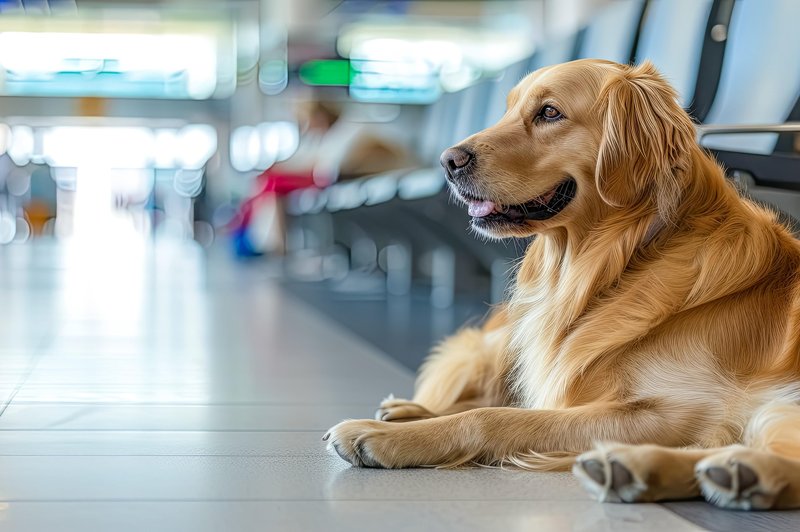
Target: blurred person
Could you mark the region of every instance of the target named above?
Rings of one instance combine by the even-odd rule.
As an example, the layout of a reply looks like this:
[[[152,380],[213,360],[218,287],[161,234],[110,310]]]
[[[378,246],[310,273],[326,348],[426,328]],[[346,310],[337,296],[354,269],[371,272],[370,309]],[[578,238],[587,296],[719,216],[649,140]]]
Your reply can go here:
[[[23,195],[22,206],[24,216],[30,227],[32,236],[43,236],[47,222],[55,217],[56,213],[57,185],[51,176],[51,170],[47,165],[30,169],[16,168],[14,172],[28,175],[27,179],[29,186]]]
[[[336,182],[413,166],[416,161],[408,149],[372,124],[350,120],[342,116],[341,105],[333,101],[313,100],[299,108],[299,121],[304,127],[297,150],[290,158],[272,166],[256,178],[255,191],[243,201],[231,223],[236,253],[241,256],[257,256],[268,250],[282,255],[285,251],[285,211],[282,198],[296,190],[312,187],[324,188]]]

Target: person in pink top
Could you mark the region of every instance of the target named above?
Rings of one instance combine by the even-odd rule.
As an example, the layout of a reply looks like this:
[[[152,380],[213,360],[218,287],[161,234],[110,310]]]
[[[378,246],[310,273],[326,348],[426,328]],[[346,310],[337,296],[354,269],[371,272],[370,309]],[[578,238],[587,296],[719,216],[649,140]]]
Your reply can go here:
[[[385,133],[367,123],[341,118],[341,106],[335,102],[314,100],[301,109],[301,121],[305,126],[297,151],[288,159],[272,166],[257,177],[255,191],[252,195],[243,201],[231,224],[237,254],[243,256],[260,256],[266,247],[279,254],[284,253],[284,210],[282,198],[296,190],[312,187],[324,188],[337,181],[357,178],[386,171],[413,166],[413,157],[403,145],[387,137]],[[259,224],[255,219],[263,212],[272,220],[266,232],[259,228],[260,233],[270,233],[257,240],[272,240],[272,247],[255,241],[250,234],[252,226]]]

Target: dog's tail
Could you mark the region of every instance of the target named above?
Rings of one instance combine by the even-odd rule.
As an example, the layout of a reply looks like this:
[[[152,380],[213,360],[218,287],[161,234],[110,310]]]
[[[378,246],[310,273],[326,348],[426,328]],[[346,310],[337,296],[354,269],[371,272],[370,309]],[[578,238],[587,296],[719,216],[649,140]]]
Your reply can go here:
[[[438,469],[455,469],[464,467],[503,468],[513,468],[531,471],[570,471],[579,453],[562,452],[540,453],[529,451],[522,453],[516,453],[499,460],[489,463],[479,457],[472,455],[466,455],[456,458],[449,462],[435,466]]]
[[[539,453],[531,451],[521,453],[516,453],[504,459],[499,465],[503,466],[508,465],[518,468],[531,471],[569,471],[576,460],[578,453],[564,452]]]

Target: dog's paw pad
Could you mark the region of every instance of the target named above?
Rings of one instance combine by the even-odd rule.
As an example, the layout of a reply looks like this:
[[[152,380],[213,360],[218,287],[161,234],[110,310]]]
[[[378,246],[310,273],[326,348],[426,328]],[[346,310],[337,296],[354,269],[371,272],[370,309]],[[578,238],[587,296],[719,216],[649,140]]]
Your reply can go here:
[[[646,485],[639,481],[625,464],[611,453],[603,450],[595,450],[579,456],[573,468],[573,472],[578,478],[584,487],[593,497],[602,502],[638,502],[644,500],[643,496],[647,489]]]
[[[780,458],[767,454],[745,449],[716,454],[697,463],[696,476],[705,499],[710,503],[721,508],[742,510],[765,509],[773,508],[780,493],[786,484],[777,468]]]
[[[706,477],[712,482],[722,488],[729,490],[736,489],[738,493],[741,493],[757,484],[758,480],[757,474],[749,467],[742,463],[733,463],[731,469],[733,469],[735,474],[735,480],[730,470],[723,467],[710,467],[705,472]]]
[[[611,461],[611,467],[612,477],[611,486],[615,491],[620,492],[635,483],[632,473],[623,465],[618,461]]]
[[[728,470],[722,467],[711,467],[704,471],[706,476],[710,482],[725,489],[731,489],[733,484],[732,481],[732,477]]]
[[[578,462],[585,472],[593,481],[599,485],[605,485],[606,481],[605,469],[604,465],[601,461],[592,459],[581,462]]]

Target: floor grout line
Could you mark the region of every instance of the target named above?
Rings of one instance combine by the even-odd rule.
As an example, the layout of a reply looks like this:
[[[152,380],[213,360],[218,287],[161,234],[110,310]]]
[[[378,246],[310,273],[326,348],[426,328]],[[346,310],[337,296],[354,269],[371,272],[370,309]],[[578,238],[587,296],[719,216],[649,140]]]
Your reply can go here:
[[[378,471],[353,468],[325,450],[322,434],[339,419],[338,412],[373,412],[383,396],[364,398],[357,381],[377,376],[375,388],[411,382],[413,375],[378,348],[282,288],[264,289],[266,283],[231,269],[228,281],[216,281],[211,267],[200,274],[211,281],[167,283],[176,270],[158,270],[162,263],[148,259],[147,275],[155,276],[143,285],[142,317],[125,323],[116,315],[84,318],[81,309],[98,310],[89,300],[53,307],[55,337],[31,358],[25,353],[16,369],[28,370],[4,408],[0,424],[0,491],[12,497],[0,499],[0,513],[14,529],[39,521],[67,528],[83,518],[87,532],[104,518],[123,520],[130,528],[138,519],[165,520],[204,516],[201,505],[214,505],[198,528],[214,526],[219,515],[231,517],[230,530],[243,523],[241,514],[267,515],[333,513],[335,518],[358,519],[377,503],[384,509],[399,505],[401,514],[424,529],[427,515],[457,514],[453,528],[498,506],[528,528],[560,522],[546,520],[553,517],[593,527],[652,527],[645,517],[664,514],[653,504],[631,507],[600,505],[579,489],[568,473],[534,474],[518,470],[499,475],[477,469],[460,471]],[[379,359],[363,376],[356,356],[337,358],[348,349]],[[281,359],[302,354],[298,374],[273,368]],[[86,381],[130,374],[157,379],[140,383]],[[203,368],[203,382],[162,382]],[[193,345],[201,345],[203,355],[182,367],[168,361],[194,353]],[[286,348],[266,359],[259,354],[274,338]],[[69,294],[57,282],[40,304],[51,302],[51,293]],[[59,375],[54,358],[75,362]],[[664,515],[671,524],[691,523],[679,514]],[[137,305],[113,293],[112,305]],[[327,387],[320,392],[307,378],[314,376]],[[380,518],[385,529],[405,525]],[[97,335],[106,324],[126,326]],[[279,385],[288,393],[276,393],[268,387]],[[333,358],[337,371],[324,371]],[[321,422],[319,427],[307,425],[308,419]],[[231,401],[235,396],[257,400]],[[213,342],[206,341],[204,323]],[[428,514],[415,509],[428,505]],[[190,310],[185,321],[179,311]],[[300,344],[293,339],[307,335]]]
[[[286,499],[276,498],[240,498],[226,499],[208,498],[186,499],[128,499],[124,498],[114,499],[0,499],[0,503],[150,503],[197,503],[262,502],[355,502],[364,503],[387,502],[400,502],[412,504],[427,503],[432,503],[436,504],[458,502],[481,502],[493,504],[502,503],[535,502],[539,503],[556,502],[566,502],[570,503],[583,502],[595,505],[603,504],[588,498],[584,499],[565,499],[561,498],[545,499],[517,498],[490,499],[472,498],[436,499],[365,498],[308,498],[298,499],[290,498]],[[661,507],[661,505],[653,503],[637,503],[644,506]]]
[[[0,428],[0,433],[7,432],[52,432],[56,433],[63,432],[109,432],[113,433],[120,432],[164,432],[187,433],[309,433],[318,432],[323,433],[329,429],[331,425],[321,429],[171,429],[106,429],[102,428],[94,429],[89,428],[61,429],[39,428]]]
[[[5,457],[80,457],[87,458],[91,457],[114,458],[146,458],[153,457],[168,458],[172,457],[193,458],[299,458],[322,457],[333,456],[325,452],[308,452],[306,453],[274,453],[262,454],[258,453],[250,454],[201,454],[185,453],[163,454],[100,454],[96,453],[82,454],[57,454],[41,453],[19,454],[10,454],[0,453],[0,458]]]
[[[39,362],[44,355],[47,347],[55,336],[51,333],[44,333],[40,339],[36,342],[30,362],[27,366],[21,381],[17,383],[14,389],[0,409],[0,419],[12,403],[15,397],[26,383],[36,368]]]
[[[131,402],[116,402],[108,401],[100,402],[90,401],[86,402],[72,401],[55,402],[23,400],[24,401],[15,401],[14,406],[45,406],[49,407],[78,406],[117,407],[123,408],[134,407],[259,407],[263,406],[270,407],[324,407],[328,408],[337,407],[376,407],[376,401],[352,402],[337,402],[333,403],[325,402],[296,403],[292,402],[287,403],[273,402],[240,402],[191,403]]]

